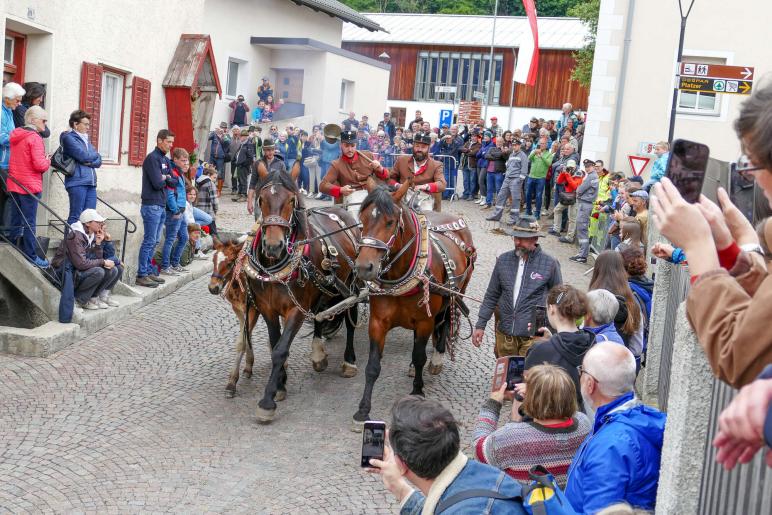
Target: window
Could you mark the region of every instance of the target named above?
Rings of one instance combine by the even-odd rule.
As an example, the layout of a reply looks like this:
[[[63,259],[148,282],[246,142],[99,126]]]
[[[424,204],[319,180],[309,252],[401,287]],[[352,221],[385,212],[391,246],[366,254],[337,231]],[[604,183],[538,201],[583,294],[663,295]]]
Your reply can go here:
[[[475,92],[487,94],[490,65],[490,55],[481,53],[437,52],[421,51],[418,56],[414,94],[414,100],[421,100],[451,102],[457,100],[473,100]],[[493,58],[494,66],[494,81],[492,91],[492,103],[498,103],[501,87],[501,79],[503,71],[503,54],[494,54]],[[458,93],[457,99],[455,93],[435,92],[435,86],[447,86],[454,87]]]
[[[4,57],[4,63],[9,64],[14,64],[13,56],[14,52],[14,45],[15,41],[13,37],[5,36]]]
[[[720,95],[714,93],[690,91],[679,91],[678,95],[677,114],[687,114],[707,116],[720,116]],[[683,56],[681,62],[694,63],[719,64],[726,64],[726,59],[713,57]]]
[[[241,63],[232,59],[229,59],[228,64],[226,91],[226,96],[236,97],[238,94],[238,82],[240,70]]]
[[[124,75],[110,71],[103,71],[102,78],[99,142],[98,148],[104,161],[118,163],[120,152],[121,126],[123,109]]]
[[[339,110],[344,111],[350,111],[353,98],[353,90],[354,82],[346,80],[341,80],[341,86],[339,104]]]

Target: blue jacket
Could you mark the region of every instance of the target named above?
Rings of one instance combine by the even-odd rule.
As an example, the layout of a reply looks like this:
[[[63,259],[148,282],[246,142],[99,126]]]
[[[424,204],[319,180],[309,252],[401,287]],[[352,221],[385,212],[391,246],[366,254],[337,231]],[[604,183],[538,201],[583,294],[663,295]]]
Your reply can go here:
[[[597,409],[593,431],[580,446],[569,469],[565,493],[576,512],[594,513],[612,504],[626,502],[635,508],[653,510],[655,506],[666,417],[664,413],[644,405],[631,392]]]
[[[141,205],[156,205],[166,207],[166,195],[165,190],[166,182],[161,175],[172,175],[172,161],[156,146],[153,151],[148,154],[143,162],[142,169],[142,180]]]
[[[493,490],[509,496],[521,496],[521,486],[504,472],[489,465],[472,460],[468,460],[460,472],[439,497],[439,503],[451,496],[466,490],[477,489]],[[523,515],[527,513],[523,507],[521,502],[513,500],[499,500],[483,497],[473,497],[460,502],[445,510],[442,515],[479,514],[500,514]],[[400,515],[419,515],[422,511],[425,501],[424,495],[418,491],[414,491],[401,508]]]
[[[167,181],[166,188],[166,206],[167,212],[175,214],[186,207],[186,187],[184,178],[182,176],[182,171],[172,162],[173,173],[172,171],[173,179]]]
[[[293,159],[297,159],[298,155],[298,142],[299,142],[298,138],[294,136],[287,136],[287,149],[286,158],[289,160]]]
[[[101,166],[101,156],[89,141],[87,144],[75,131],[65,131],[60,136],[60,144],[63,148],[63,153],[67,156],[73,159],[76,163],[75,171],[73,175],[65,178],[65,188],[68,189],[73,187],[84,186],[97,187],[97,177],[95,169]]]
[[[7,108],[3,102],[2,107],[2,116],[0,122],[0,169],[7,170],[9,166],[10,148],[10,134],[15,128],[12,109]]]
[[[322,151],[320,161],[326,163],[330,163],[339,158],[341,154],[340,145],[339,143],[330,144],[324,139],[321,140],[320,147]]]
[[[281,156],[282,159],[286,161],[287,156],[289,147],[288,140],[285,140],[284,142],[277,140],[275,143],[275,151],[276,155]]]
[[[486,152],[493,146],[495,146],[495,141],[492,139],[488,144],[482,143],[480,150],[476,153],[477,160],[477,165],[478,169],[480,168],[487,169],[488,164],[488,160],[484,157]]]
[[[590,331],[596,335],[596,342],[608,341],[625,345],[623,340],[616,329],[614,322],[610,322],[610,323],[596,327],[591,327],[585,326],[584,328]],[[601,335],[601,339],[597,337]]]
[[[670,153],[666,152],[659,157],[654,163],[652,167],[651,177],[649,182],[658,182],[664,177]]]

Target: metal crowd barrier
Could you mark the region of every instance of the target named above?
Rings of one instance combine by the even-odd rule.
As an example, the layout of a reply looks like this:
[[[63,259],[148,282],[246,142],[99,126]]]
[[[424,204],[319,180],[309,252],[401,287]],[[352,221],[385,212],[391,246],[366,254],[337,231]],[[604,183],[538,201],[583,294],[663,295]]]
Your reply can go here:
[[[450,197],[449,201],[457,200],[458,198],[456,185],[458,180],[458,160],[453,156],[436,154],[438,155],[430,155],[431,158],[442,163],[446,181],[446,192],[450,192]],[[373,152],[373,156],[386,168],[391,168],[398,157],[403,156],[410,156],[413,154],[395,153],[383,153]]]

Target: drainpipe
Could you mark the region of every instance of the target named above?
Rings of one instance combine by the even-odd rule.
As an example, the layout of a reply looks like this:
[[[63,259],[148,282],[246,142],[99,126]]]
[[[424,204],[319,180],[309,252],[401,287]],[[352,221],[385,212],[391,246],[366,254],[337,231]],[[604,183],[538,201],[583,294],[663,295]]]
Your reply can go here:
[[[617,98],[616,98],[613,130],[611,138],[611,149],[609,159],[609,170],[615,169],[615,161],[617,150],[618,136],[620,131],[619,127],[622,109],[622,102],[624,94],[625,83],[631,37],[630,36],[635,7],[635,0],[629,0],[629,4],[626,23],[624,44]]]

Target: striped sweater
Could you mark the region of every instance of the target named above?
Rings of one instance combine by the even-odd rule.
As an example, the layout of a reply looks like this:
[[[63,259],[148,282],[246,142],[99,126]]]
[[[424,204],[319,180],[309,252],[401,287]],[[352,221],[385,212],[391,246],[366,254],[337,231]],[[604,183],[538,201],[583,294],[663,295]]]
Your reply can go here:
[[[489,398],[482,406],[473,435],[473,446],[478,460],[503,470],[514,479],[523,482],[529,482],[528,472],[534,465],[543,465],[552,473],[561,488],[565,487],[568,469],[577,450],[591,429],[591,424],[585,413],[577,412],[567,427],[546,427],[532,421],[526,422],[510,422],[497,429],[502,405]]]

